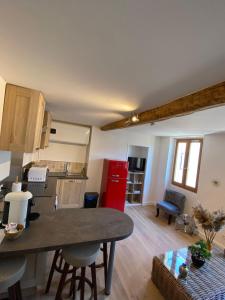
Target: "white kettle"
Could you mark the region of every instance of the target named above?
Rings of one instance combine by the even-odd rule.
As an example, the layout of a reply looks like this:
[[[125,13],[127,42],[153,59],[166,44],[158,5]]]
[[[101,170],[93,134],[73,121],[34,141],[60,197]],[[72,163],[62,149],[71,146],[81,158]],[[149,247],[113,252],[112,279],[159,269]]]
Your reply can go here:
[[[28,191],[26,192],[11,192],[6,195],[4,201],[4,210],[3,215],[4,223],[14,223],[21,224],[25,227],[27,227],[27,217],[29,212],[28,211],[29,206],[28,204],[30,199],[32,199],[33,195]]]

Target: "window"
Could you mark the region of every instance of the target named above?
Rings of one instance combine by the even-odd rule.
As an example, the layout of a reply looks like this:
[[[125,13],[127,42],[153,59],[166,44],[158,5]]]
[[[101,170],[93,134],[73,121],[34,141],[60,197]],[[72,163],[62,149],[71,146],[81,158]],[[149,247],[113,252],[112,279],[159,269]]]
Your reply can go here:
[[[173,184],[194,192],[197,192],[198,184],[198,179],[199,175],[200,165],[202,146],[202,139],[178,139],[176,142],[176,148],[175,152],[174,163],[172,183]]]

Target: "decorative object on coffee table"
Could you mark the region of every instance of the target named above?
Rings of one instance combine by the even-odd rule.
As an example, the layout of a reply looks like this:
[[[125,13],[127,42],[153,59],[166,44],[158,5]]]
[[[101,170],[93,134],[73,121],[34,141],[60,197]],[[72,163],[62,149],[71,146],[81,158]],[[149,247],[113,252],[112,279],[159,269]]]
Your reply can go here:
[[[205,241],[201,240],[197,242],[196,243],[189,247],[189,249],[191,253],[191,258],[193,263],[195,267],[199,268],[203,266],[205,262],[205,259],[209,259],[211,257],[211,253],[208,249],[207,247],[207,243]]]
[[[201,226],[204,232],[206,240],[208,250],[211,251],[212,249],[212,244],[215,237],[217,233],[218,232],[224,228],[225,224],[225,213],[223,210],[219,210],[212,212],[211,212],[206,209],[205,209],[200,205],[197,206],[193,208],[194,214],[194,216],[198,222]]]
[[[185,279],[187,277],[189,269],[188,268],[186,263],[184,263],[180,265],[179,270],[179,278],[181,278]]]

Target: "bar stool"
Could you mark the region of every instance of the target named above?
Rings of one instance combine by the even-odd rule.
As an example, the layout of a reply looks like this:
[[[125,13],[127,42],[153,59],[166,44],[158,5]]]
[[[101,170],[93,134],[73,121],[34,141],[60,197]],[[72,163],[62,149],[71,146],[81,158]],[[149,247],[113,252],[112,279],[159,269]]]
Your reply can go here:
[[[21,279],[24,274],[26,266],[26,259],[24,256],[22,256],[18,257],[0,258],[0,292],[2,292],[6,290],[8,290],[8,295],[10,300],[22,300],[22,295],[21,291],[20,282]]]
[[[70,282],[70,291],[69,296],[73,295],[73,299],[75,299],[76,291],[76,281],[79,280],[80,296],[80,300],[84,300],[84,296],[85,284],[86,282],[91,288],[92,296],[94,296],[94,300],[97,300],[97,294],[96,271],[96,267],[95,262],[100,248],[100,244],[94,244],[90,245],[84,245],[68,247],[62,250],[62,256],[65,261],[63,271],[58,287],[56,295],[55,300],[62,300],[62,293],[65,286]],[[92,281],[85,277],[86,267],[90,266],[91,268]],[[70,265],[73,269],[72,277],[68,280],[66,280]],[[77,276],[76,271],[81,267],[81,276]]]
[[[62,250],[60,249],[61,250],[56,250],[54,256],[50,271],[46,287],[45,292],[47,294],[49,292],[54,274],[55,271],[61,274],[63,273],[63,263]],[[102,251],[103,255],[103,262],[99,264],[96,265],[96,268],[104,268],[104,276],[105,286],[106,284],[107,277],[108,263],[108,258],[107,243],[103,243],[100,249]],[[73,269],[73,268],[68,271],[70,273],[72,273]]]

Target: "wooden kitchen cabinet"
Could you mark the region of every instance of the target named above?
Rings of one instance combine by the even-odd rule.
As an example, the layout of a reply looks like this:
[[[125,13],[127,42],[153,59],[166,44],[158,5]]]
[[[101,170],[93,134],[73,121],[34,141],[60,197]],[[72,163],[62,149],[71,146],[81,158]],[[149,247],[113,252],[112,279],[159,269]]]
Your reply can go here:
[[[41,140],[41,144],[40,148],[43,149],[49,146],[49,144],[50,133],[51,127],[52,117],[50,113],[51,112],[45,111],[43,124]]]
[[[85,180],[69,179],[61,179],[57,180],[57,192],[56,190],[57,197],[57,201],[58,203],[57,208],[82,208],[84,205],[84,197],[86,181]]]
[[[1,131],[0,142],[0,149],[8,151],[23,152],[31,153],[40,148],[42,131],[43,122],[45,109],[45,101],[43,95],[39,91],[10,84],[7,84],[6,87],[5,97],[3,111]]]

